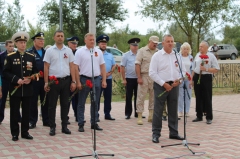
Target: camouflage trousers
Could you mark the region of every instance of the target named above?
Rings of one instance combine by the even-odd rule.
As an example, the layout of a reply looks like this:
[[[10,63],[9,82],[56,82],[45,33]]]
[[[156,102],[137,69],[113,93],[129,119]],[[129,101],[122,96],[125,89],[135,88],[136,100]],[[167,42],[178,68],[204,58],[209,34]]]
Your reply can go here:
[[[149,93],[149,100],[148,109],[151,110],[154,108],[154,94],[153,85],[153,81],[149,76],[148,74],[143,74],[145,75],[142,75],[143,84],[142,85],[138,84],[137,99],[137,104],[136,102],[137,108],[136,112],[142,113],[143,111],[144,113],[144,103],[147,93]]]

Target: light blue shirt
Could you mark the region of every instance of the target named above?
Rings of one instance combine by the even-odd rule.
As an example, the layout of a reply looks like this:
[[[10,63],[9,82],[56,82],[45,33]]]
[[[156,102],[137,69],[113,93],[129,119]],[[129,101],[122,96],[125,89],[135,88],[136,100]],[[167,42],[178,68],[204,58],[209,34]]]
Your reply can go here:
[[[56,45],[54,45],[52,46],[46,50],[46,52],[43,61],[48,63],[50,64],[49,71],[49,76],[54,76],[58,78],[67,77],[65,76],[70,76],[70,63],[74,61],[74,56],[72,50],[67,47],[66,48],[65,44],[61,50],[56,47]]]
[[[138,54],[135,54],[130,51],[124,54],[121,62],[121,66],[125,67],[125,78],[137,78],[137,75],[135,71],[135,65],[136,55]]]
[[[41,49],[36,51],[38,52],[38,53],[41,58],[42,56],[42,50]]]
[[[112,68],[112,66],[116,64],[112,54],[107,52],[106,50],[103,54],[104,59],[106,68],[106,73],[110,72]],[[111,75],[106,78],[108,79],[112,79],[112,75]]]

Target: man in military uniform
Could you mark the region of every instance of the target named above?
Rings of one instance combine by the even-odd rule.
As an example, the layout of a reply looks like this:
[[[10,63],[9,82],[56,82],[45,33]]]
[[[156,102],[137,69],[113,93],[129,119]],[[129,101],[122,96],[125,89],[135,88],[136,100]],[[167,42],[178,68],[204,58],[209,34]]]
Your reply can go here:
[[[149,106],[148,104],[149,113],[148,122],[152,122],[153,110],[154,103],[153,99],[154,95],[153,86],[153,81],[149,76],[149,67],[151,59],[154,53],[157,52],[157,47],[159,40],[160,39],[156,36],[151,36],[149,39],[148,45],[140,49],[137,55],[135,63],[135,67],[138,80],[137,79],[138,83],[137,102],[137,109],[138,117],[137,124],[139,125],[143,125],[142,118],[142,114],[144,110],[144,104],[145,98],[147,93],[149,93]]]
[[[10,125],[12,137],[13,142],[18,140],[19,132],[18,115],[21,103],[22,107],[22,111],[21,132],[21,137],[27,139],[34,139],[28,132],[29,128],[29,114],[30,104],[31,98],[33,94],[33,89],[30,77],[33,74],[38,72],[36,65],[35,58],[33,54],[25,52],[26,46],[27,40],[28,42],[29,37],[28,33],[24,32],[16,32],[12,37],[12,41],[14,41],[16,46],[18,50],[15,52],[8,54],[5,60],[4,65],[3,75],[7,80],[11,81],[10,88],[10,92],[12,92],[10,95]],[[14,94],[12,94],[14,90],[16,90]]]
[[[4,66],[4,62],[7,56],[7,54],[12,53],[14,50],[14,45],[13,41],[9,40],[6,40],[5,45],[6,51],[4,51],[0,53],[0,72],[2,83],[2,102],[0,102],[0,125],[4,119],[4,115],[6,100],[8,95],[10,82],[4,78],[2,73],[3,71]],[[19,111],[19,123],[21,120],[21,116]]]
[[[134,113],[135,117],[138,117],[138,115],[136,111],[136,107],[137,91],[138,87],[137,76],[135,69],[135,62],[138,50],[138,44],[140,41],[140,39],[138,38],[133,38],[129,40],[128,43],[130,47],[130,51],[129,51],[126,53],[124,55],[121,62],[121,72],[124,86],[126,86],[126,90],[125,115],[125,119],[130,119],[130,117],[132,113],[132,99],[134,93]]]
[[[42,78],[41,77],[38,81],[34,81],[32,82],[34,90],[33,95],[33,97],[31,101],[30,111],[29,128],[32,129],[36,127],[36,124],[38,120],[38,98],[40,95],[40,99],[41,103],[43,102],[45,94],[44,87],[44,79]],[[39,32],[31,38],[33,41],[33,47],[32,47],[27,50],[27,52],[32,53],[35,57],[36,63],[36,67],[37,67],[39,71],[44,71],[44,64],[43,59],[45,54],[44,45],[44,34],[43,32]],[[48,126],[49,128],[48,115],[48,102],[45,102],[45,105],[41,105],[41,111],[43,126]]]
[[[98,112],[100,108],[100,101],[102,92],[103,92],[104,100],[104,109],[105,119],[108,120],[114,120],[116,119],[112,117],[110,113],[111,109],[112,93],[112,73],[113,73],[115,68],[115,64],[116,64],[112,54],[106,51],[107,43],[109,41],[109,37],[106,35],[100,35],[96,40],[96,41],[98,44],[100,50],[102,51],[104,60],[105,61],[106,71],[106,77],[107,87],[105,88],[101,88],[99,99],[97,99],[98,101]],[[99,118],[99,113],[98,115],[98,120]]]
[[[68,47],[72,50],[73,54],[75,55],[76,50],[77,52],[77,47],[79,39],[77,36],[72,36],[74,37],[67,38],[68,43]],[[77,95],[76,93],[72,99],[72,106],[74,113],[76,123],[78,121],[77,118],[77,112],[78,96],[78,92]],[[70,102],[69,104],[69,110],[70,108]],[[79,76],[79,74],[75,75],[78,76]],[[71,95],[72,95],[72,94],[70,91]],[[71,123],[69,122],[68,122],[69,124]]]

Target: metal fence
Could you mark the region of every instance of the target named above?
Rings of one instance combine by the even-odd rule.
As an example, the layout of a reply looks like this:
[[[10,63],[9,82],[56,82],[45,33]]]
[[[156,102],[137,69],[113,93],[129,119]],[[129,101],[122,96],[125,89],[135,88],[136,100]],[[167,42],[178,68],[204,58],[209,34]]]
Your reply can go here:
[[[240,88],[240,60],[227,60],[221,61],[219,60],[218,62],[220,67],[220,71],[219,71],[213,75],[213,87],[216,88],[233,88],[235,87]],[[113,74],[113,94],[121,94],[123,90],[124,92],[124,88],[121,84],[121,75],[117,66]]]
[[[217,73],[213,75],[213,87],[216,88],[230,88],[239,87],[240,85],[240,61],[236,60],[232,61],[231,60],[227,60],[225,61],[218,61],[219,63],[220,69]]]

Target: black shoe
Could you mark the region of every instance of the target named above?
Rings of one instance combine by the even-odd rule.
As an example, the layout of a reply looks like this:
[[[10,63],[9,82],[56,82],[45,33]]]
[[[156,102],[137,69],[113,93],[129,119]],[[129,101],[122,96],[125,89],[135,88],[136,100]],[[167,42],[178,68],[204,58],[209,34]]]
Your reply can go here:
[[[85,130],[84,129],[84,125],[79,125],[79,127],[78,131],[80,132],[84,132]]]
[[[71,122],[67,121],[67,125],[70,125],[70,123]]]
[[[62,128],[62,133],[69,134],[71,134],[71,131],[66,127],[64,128]]]
[[[162,116],[162,119],[163,121],[167,121],[167,117],[166,116]]]
[[[96,124],[95,126],[95,130],[97,130],[102,131],[103,129],[98,126],[100,125]],[[94,129],[94,125],[91,125],[91,129]]]
[[[209,119],[208,118],[206,123],[208,124],[212,124],[212,120]]]
[[[30,123],[29,125],[29,129],[33,129],[36,128],[36,124],[34,124]]]
[[[153,137],[152,140],[153,143],[159,143],[159,138],[157,137]]]
[[[178,117],[178,120],[180,120],[182,119]]]
[[[18,136],[12,136],[12,141],[18,141],[19,140]]]
[[[34,138],[29,134],[25,135],[20,136],[25,139],[32,140]]]
[[[204,119],[196,118],[193,120],[191,121],[194,122],[198,122],[203,120]]]
[[[56,134],[55,131],[56,131],[55,128],[50,128],[49,136],[50,134],[50,136],[54,136]]]
[[[112,118],[110,115],[109,117],[105,117],[105,120],[115,120],[115,118]]]
[[[130,119],[130,116],[125,116],[125,119]]]
[[[169,138],[172,139],[180,140],[184,140],[184,138],[180,136],[179,135],[175,136],[170,135]]]
[[[43,123],[43,126],[48,127],[50,127],[49,123]]]

